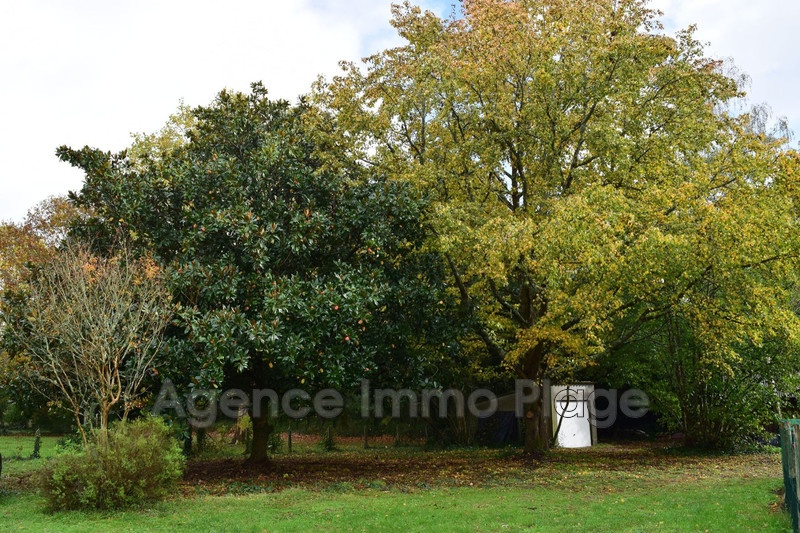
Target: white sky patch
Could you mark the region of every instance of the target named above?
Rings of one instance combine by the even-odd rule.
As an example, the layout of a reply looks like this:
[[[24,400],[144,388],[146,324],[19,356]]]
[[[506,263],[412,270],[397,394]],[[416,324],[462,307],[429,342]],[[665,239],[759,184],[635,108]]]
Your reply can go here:
[[[350,0],[346,2],[331,0],[234,0],[224,3],[201,0],[114,2],[101,0],[36,0],[0,3],[0,208],[0,219],[21,220],[31,206],[48,196],[80,189],[84,174],[55,158],[55,149],[62,144],[78,148],[87,145],[117,152],[130,144],[130,132],[151,132],[161,127],[183,98],[188,105],[207,105],[222,88],[247,90],[251,82],[262,80],[272,96],[292,100],[309,90],[316,76],[337,74],[339,60],[359,60],[362,56],[400,42],[389,23],[391,1]]]
[[[224,4],[205,0],[114,2],[99,0],[30,0],[0,3],[0,219],[20,220],[31,206],[48,196],[80,189],[83,173],[56,159],[54,152],[59,145],[91,146],[116,152],[130,143],[130,132],[149,132],[160,128],[182,98],[189,105],[207,104],[221,88],[247,90],[252,81],[262,80],[272,96],[293,100],[307,91],[320,73],[329,77],[338,72],[338,60],[354,60],[400,42],[389,22],[391,0],[232,0]],[[795,129],[800,128],[800,103],[792,95],[800,80],[800,67],[795,44],[800,5],[793,0],[656,0],[653,4],[666,12],[668,28],[699,23],[698,37],[713,42],[709,52],[716,57],[734,57],[738,66],[753,77],[751,97],[754,102],[768,102],[778,116],[787,116]],[[455,0],[424,0],[423,5],[443,16],[450,15]]]
[[[800,83],[800,56],[797,45],[800,26],[800,1],[790,0],[651,0],[651,7],[659,9],[664,13],[663,22],[668,32],[686,28],[692,24],[697,25],[696,38],[702,42],[708,43],[706,50],[709,57],[720,59],[733,59],[734,64],[751,78],[751,85],[748,91],[748,100],[753,104],[768,103],[776,117],[785,117],[796,136],[800,133],[800,101],[797,97],[797,88]]]

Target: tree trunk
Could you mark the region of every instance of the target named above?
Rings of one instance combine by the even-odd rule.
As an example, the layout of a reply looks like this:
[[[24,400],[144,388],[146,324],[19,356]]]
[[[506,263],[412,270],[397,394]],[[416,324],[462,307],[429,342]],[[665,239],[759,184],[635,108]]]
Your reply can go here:
[[[550,422],[551,411],[550,398],[550,391],[544,389],[550,385],[543,377],[545,372],[544,363],[546,352],[546,345],[541,342],[526,352],[523,369],[523,375],[534,381],[539,387],[539,396],[534,402],[524,405],[525,433],[525,453],[543,452],[550,449],[552,433]],[[549,402],[544,402],[546,397]]]
[[[101,405],[100,416],[100,427],[101,431],[107,431],[108,427],[108,423],[110,414],[111,405]]]
[[[526,453],[533,453],[546,451],[550,448],[551,438],[549,428],[549,417],[546,418],[544,409],[549,408],[549,406],[543,406],[543,399],[540,397],[536,402],[524,405],[525,427],[524,444]]]
[[[269,440],[274,428],[269,422],[268,413],[262,412],[260,417],[256,418],[252,418],[253,434],[249,462],[264,462],[268,460],[268,448]]]
[[[37,459],[41,458],[40,452],[41,440],[41,436],[40,429],[37,428],[35,435],[34,449],[31,455],[31,459]]]
[[[196,447],[197,453],[202,453],[205,451],[206,439],[206,428],[201,427],[197,428],[196,435]]]
[[[77,426],[81,435],[82,439],[83,446],[86,447],[88,443],[87,436],[81,421],[80,412],[75,410],[74,415],[76,420]]]
[[[188,431],[188,437],[184,437],[183,442],[183,454],[187,457],[191,456],[192,452],[192,427],[190,424]]]

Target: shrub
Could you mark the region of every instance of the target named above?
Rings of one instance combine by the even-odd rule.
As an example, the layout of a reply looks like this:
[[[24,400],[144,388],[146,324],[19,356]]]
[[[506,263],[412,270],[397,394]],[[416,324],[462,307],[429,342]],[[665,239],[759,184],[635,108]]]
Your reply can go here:
[[[685,317],[671,316],[661,321],[654,321],[642,330],[642,340],[611,354],[598,367],[598,381],[602,372],[617,386],[632,385],[645,391],[651,400],[650,409],[661,417],[660,422],[669,430],[683,433],[686,446],[708,450],[727,451],[750,449],[756,442],[774,439],[779,409],[787,409],[781,397],[792,397],[800,384],[800,351],[792,338],[776,336],[763,338],[758,346],[753,343],[730,344],[724,352],[714,351],[702,342]]]
[[[172,436],[170,430],[161,419],[142,419],[132,422],[114,424],[107,432],[97,432],[90,443],[81,451],[67,451],[47,464],[41,474],[40,487],[49,507],[54,510],[75,509],[112,509],[133,507],[164,498],[174,488],[182,473],[184,462],[180,445]]]
[[[60,454],[72,452],[77,452],[82,450],[83,444],[82,437],[79,431],[76,429],[75,431],[66,434],[57,440],[56,445],[56,452]]]

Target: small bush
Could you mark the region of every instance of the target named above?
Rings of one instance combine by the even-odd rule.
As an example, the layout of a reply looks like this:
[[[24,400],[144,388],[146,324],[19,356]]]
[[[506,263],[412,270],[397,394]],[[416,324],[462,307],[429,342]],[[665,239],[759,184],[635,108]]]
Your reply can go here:
[[[56,445],[56,452],[60,454],[80,451],[82,449],[83,441],[79,431],[76,430],[71,433],[66,434],[57,440]]]
[[[105,434],[97,433],[86,448],[80,451],[67,451],[47,464],[41,474],[40,487],[49,507],[54,510],[77,509],[113,509],[133,507],[164,498],[173,490],[182,473],[184,462],[179,443],[173,438],[169,429],[161,419],[143,419],[132,422],[115,424]]]

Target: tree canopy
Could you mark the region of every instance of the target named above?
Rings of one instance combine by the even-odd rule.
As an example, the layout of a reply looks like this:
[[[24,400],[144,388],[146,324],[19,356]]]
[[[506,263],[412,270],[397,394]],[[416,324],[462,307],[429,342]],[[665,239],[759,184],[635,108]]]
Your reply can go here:
[[[441,269],[422,251],[424,198],[407,186],[357,166],[338,171],[325,170],[317,158],[313,127],[307,124],[308,105],[269,100],[263,86],[254,83],[251,94],[222,92],[210,106],[192,110],[193,122],[184,141],[157,153],[145,149],[135,160],[87,148],[79,150],[61,148],[60,157],[86,170],[86,183],[75,201],[93,208],[98,216],[80,229],[89,237],[99,234],[128,240],[166,265],[179,317],[158,371],[167,376],[189,375],[189,387],[231,383],[283,391],[296,387],[353,387],[362,378],[382,375],[390,361],[400,373],[419,374],[427,359],[450,348],[440,338],[445,330]],[[265,416],[254,419],[253,459],[263,459],[269,430]]]
[[[599,356],[633,341],[644,324],[676,312],[685,318],[707,361],[733,372],[738,356],[736,348],[780,333],[796,339],[798,320],[789,305],[797,264],[797,199],[798,158],[783,142],[754,132],[750,117],[725,114],[724,105],[742,94],[735,80],[723,74],[721,62],[707,59],[691,28],[672,38],[661,33],[656,13],[639,0],[570,2],[563,0],[464,0],[461,18],[441,19],[408,4],[394,7],[393,24],[406,43],[367,58],[362,66],[345,62],[341,76],[317,84],[315,99],[331,113],[323,120],[332,128],[350,132],[331,139],[330,161],[354,158],[433,193],[435,245],[448,259],[453,286],[464,307],[479,318],[475,332],[491,352],[518,376],[536,380],[564,377],[595,363]],[[529,449],[546,447],[549,439],[541,404],[529,405],[526,444]]]

